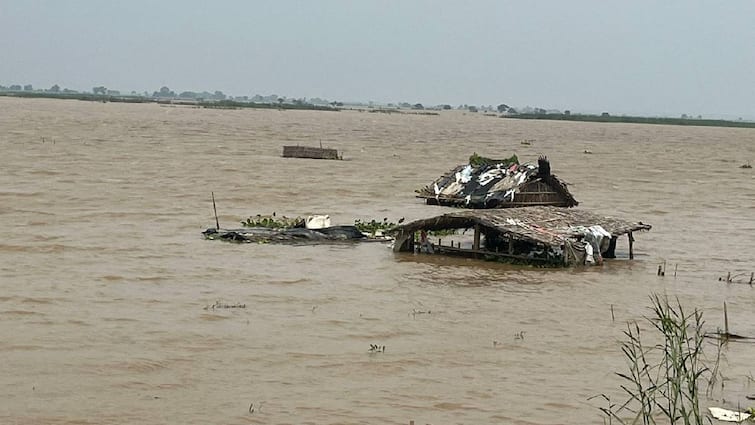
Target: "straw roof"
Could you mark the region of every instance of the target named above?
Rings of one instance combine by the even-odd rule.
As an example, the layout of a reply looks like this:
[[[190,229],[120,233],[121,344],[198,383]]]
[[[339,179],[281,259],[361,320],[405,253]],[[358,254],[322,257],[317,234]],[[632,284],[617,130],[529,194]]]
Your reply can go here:
[[[474,210],[460,210],[434,217],[410,222],[395,228],[396,232],[408,233],[423,230],[434,230],[470,228],[476,225],[505,234],[510,234],[519,239],[554,246],[560,245],[568,238],[577,239],[583,236],[585,228],[598,225],[614,236],[640,230],[650,230],[652,226],[641,222],[631,222],[590,212],[585,210],[542,206],[534,206],[525,208]]]

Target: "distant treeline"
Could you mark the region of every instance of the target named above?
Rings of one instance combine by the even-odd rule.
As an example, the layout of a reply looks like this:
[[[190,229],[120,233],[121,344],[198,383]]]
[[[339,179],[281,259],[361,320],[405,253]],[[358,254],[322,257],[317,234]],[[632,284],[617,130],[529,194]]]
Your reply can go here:
[[[229,100],[223,100],[221,101],[201,101],[196,103],[199,107],[223,109],[244,108],[275,109],[307,110],[330,111],[338,111],[341,109],[335,107],[305,103],[266,103],[244,102]]]
[[[730,127],[747,128],[755,128],[755,122],[743,121],[736,121],[712,119],[676,118],[652,117],[622,116],[614,116],[606,114],[598,115],[570,114],[536,114],[525,113],[521,114],[502,115],[503,118],[546,120],[577,121],[584,122],[630,123],[696,126]]]
[[[250,108],[269,109],[339,111],[339,108],[322,105],[316,105],[299,101],[292,103],[279,102],[273,103],[267,103],[245,102],[229,100],[207,101],[190,101],[153,98],[136,95],[112,95],[85,93],[29,91],[0,91],[0,96],[31,98],[44,98],[104,102],[139,103],[150,103],[184,105],[192,105],[205,108],[228,109]]]
[[[123,95],[115,96],[76,92],[77,93],[30,91],[0,91],[0,96],[31,98],[41,98],[64,99],[81,100],[85,101],[112,102],[141,103],[146,103],[155,102],[154,99],[138,96],[131,96]]]

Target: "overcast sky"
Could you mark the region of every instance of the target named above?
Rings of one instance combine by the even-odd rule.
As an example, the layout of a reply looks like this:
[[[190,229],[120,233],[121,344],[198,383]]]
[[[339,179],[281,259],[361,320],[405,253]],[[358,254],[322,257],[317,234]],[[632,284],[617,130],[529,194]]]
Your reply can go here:
[[[63,87],[89,91],[96,84],[123,91],[155,91],[165,84],[175,91],[220,91],[233,95],[274,94],[291,97],[316,97],[345,101],[406,102],[427,104],[504,104],[576,111],[678,116],[682,114],[755,118],[755,0],[698,1],[646,0],[618,1],[399,0],[205,1],[169,0],[77,1],[0,0],[0,84],[33,84],[36,88]]]

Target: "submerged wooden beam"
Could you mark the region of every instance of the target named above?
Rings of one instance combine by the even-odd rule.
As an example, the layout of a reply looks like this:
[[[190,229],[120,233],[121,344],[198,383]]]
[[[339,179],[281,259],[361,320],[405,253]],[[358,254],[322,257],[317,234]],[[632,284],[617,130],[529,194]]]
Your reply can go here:
[[[482,249],[474,250],[476,249],[465,249],[454,246],[453,247],[447,246],[435,246],[435,253],[440,254],[457,255],[471,258],[488,257],[507,259],[513,259],[536,263],[556,264],[560,264],[560,262],[552,259],[538,258],[521,255],[512,255],[505,253],[495,252]]]

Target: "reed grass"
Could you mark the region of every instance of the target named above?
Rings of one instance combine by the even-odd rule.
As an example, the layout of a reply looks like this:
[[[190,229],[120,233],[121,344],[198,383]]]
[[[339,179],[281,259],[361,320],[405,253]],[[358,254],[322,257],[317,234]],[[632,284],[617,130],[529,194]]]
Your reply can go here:
[[[650,331],[656,331],[660,342],[650,346],[645,340],[647,330],[642,330],[638,322],[629,322],[624,332],[625,340],[621,344],[621,349],[628,365],[628,371],[616,374],[624,380],[620,387],[629,398],[621,405],[612,404],[610,398],[601,394],[608,404],[600,410],[607,416],[603,419],[611,424],[615,420],[622,424],[656,424],[659,419],[662,423],[679,424],[703,424],[704,417],[700,410],[700,387],[705,382],[711,383],[718,368],[717,363],[710,368],[706,364],[703,350],[704,334],[703,313],[697,309],[686,311],[678,299],[670,303],[667,296],[651,295],[652,316],[646,318],[651,325]],[[717,354],[714,358],[716,363],[721,358]],[[635,415],[628,418],[625,411]]]

